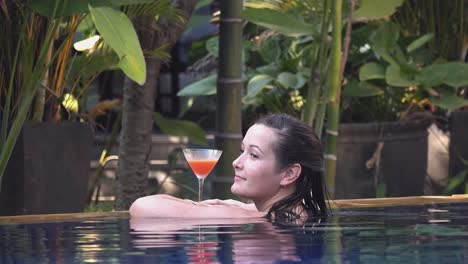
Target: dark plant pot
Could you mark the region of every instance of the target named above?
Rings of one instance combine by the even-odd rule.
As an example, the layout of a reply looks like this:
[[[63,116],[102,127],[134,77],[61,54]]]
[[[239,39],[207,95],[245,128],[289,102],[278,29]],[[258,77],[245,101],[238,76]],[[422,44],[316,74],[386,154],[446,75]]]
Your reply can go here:
[[[450,132],[449,159],[449,176],[454,177],[460,173],[468,169],[468,167],[463,163],[462,159],[468,161],[468,111],[458,111],[451,114],[450,128]],[[454,192],[459,193],[464,193],[465,191],[464,184],[461,184],[459,188]]]
[[[26,123],[23,127],[10,159],[4,176],[0,194],[0,215],[64,213],[82,212],[84,208],[89,175],[91,149],[93,137],[91,128],[86,124],[74,122],[65,122],[57,124],[45,123]]]
[[[353,124],[340,124],[337,153],[338,159],[337,163],[336,188],[335,197],[340,199],[367,198],[376,197],[378,187],[381,183],[385,183],[385,196],[393,197],[404,196],[415,196],[423,194],[423,188],[427,165],[427,129],[430,123],[429,121],[400,121],[392,122]],[[374,159],[374,166],[367,166],[369,160],[375,155],[379,141],[383,143],[379,159]]]

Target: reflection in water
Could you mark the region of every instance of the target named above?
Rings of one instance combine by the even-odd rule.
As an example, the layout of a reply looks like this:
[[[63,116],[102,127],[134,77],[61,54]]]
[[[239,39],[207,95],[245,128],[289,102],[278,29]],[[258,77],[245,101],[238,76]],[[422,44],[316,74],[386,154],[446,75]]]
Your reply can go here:
[[[344,210],[338,211],[326,221],[297,224],[270,222],[263,219],[144,219],[108,218],[92,221],[21,224],[0,224],[0,263],[214,263],[425,263],[468,263],[468,204],[433,205]]]
[[[264,219],[180,219],[173,220],[155,219],[141,219],[130,219],[130,226],[133,236],[132,243],[139,248],[155,248],[164,245],[178,245],[183,247],[189,263],[221,263],[228,259],[235,263],[275,263],[283,261],[290,262],[301,262],[302,260],[299,254],[303,253],[310,260],[314,258],[319,260],[323,249],[323,244],[319,235],[315,236],[316,243],[299,239],[306,236],[310,239],[314,237],[311,231],[303,232],[303,236],[292,232],[291,225],[287,225],[269,222]],[[308,248],[303,250],[305,244]]]

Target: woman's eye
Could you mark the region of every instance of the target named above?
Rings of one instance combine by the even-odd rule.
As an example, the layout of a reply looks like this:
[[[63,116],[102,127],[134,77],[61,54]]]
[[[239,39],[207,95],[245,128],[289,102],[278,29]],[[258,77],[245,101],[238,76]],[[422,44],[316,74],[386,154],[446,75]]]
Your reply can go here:
[[[239,153],[242,154],[243,154],[244,150],[242,149],[240,149]]]
[[[257,157],[259,156],[253,153],[250,153],[250,156],[255,159],[259,158]]]

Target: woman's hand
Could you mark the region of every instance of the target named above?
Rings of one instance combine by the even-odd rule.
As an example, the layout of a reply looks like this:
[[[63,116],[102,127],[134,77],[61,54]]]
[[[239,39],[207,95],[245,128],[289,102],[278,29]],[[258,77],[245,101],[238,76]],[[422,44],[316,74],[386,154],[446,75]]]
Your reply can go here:
[[[236,200],[230,199],[226,200],[214,199],[208,199],[210,200],[205,200],[198,203],[200,205],[219,205],[236,207],[241,208],[246,210],[257,211],[257,209],[253,203],[249,204],[241,202]]]

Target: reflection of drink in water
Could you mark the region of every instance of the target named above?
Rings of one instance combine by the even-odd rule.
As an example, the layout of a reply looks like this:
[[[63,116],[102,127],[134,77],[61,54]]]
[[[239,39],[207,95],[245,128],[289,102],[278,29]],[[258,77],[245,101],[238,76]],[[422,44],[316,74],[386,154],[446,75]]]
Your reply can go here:
[[[217,249],[218,243],[214,241],[205,241],[203,242],[195,242],[192,247],[191,245],[188,249],[188,250],[187,254],[189,259],[189,263],[194,264],[204,263],[207,264],[215,263],[219,263],[217,259]]]
[[[211,171],[213,169],[217,162],[217,160],[188,160],[189,165],[198,178],[206,178]]]
[[[130,224],[132,245],[140,250],[153,248],[157,250],[164,249],[164,252],[176,253],[176,260],[171,263],[223,263],[246,264],[281,263],[285,262],[296,263],[320,263],[326,248],[326,243],[334,243],[335,240],[324,243],[324,230],[315,228],[315,222],[308,222],[300,225],[275,223],[270,222],[263,218],[247,219],[200,219],[146,218],[130,218]],[[152,254],[161,255],[161,251],[154,251],[146,250],[146,254]]]

